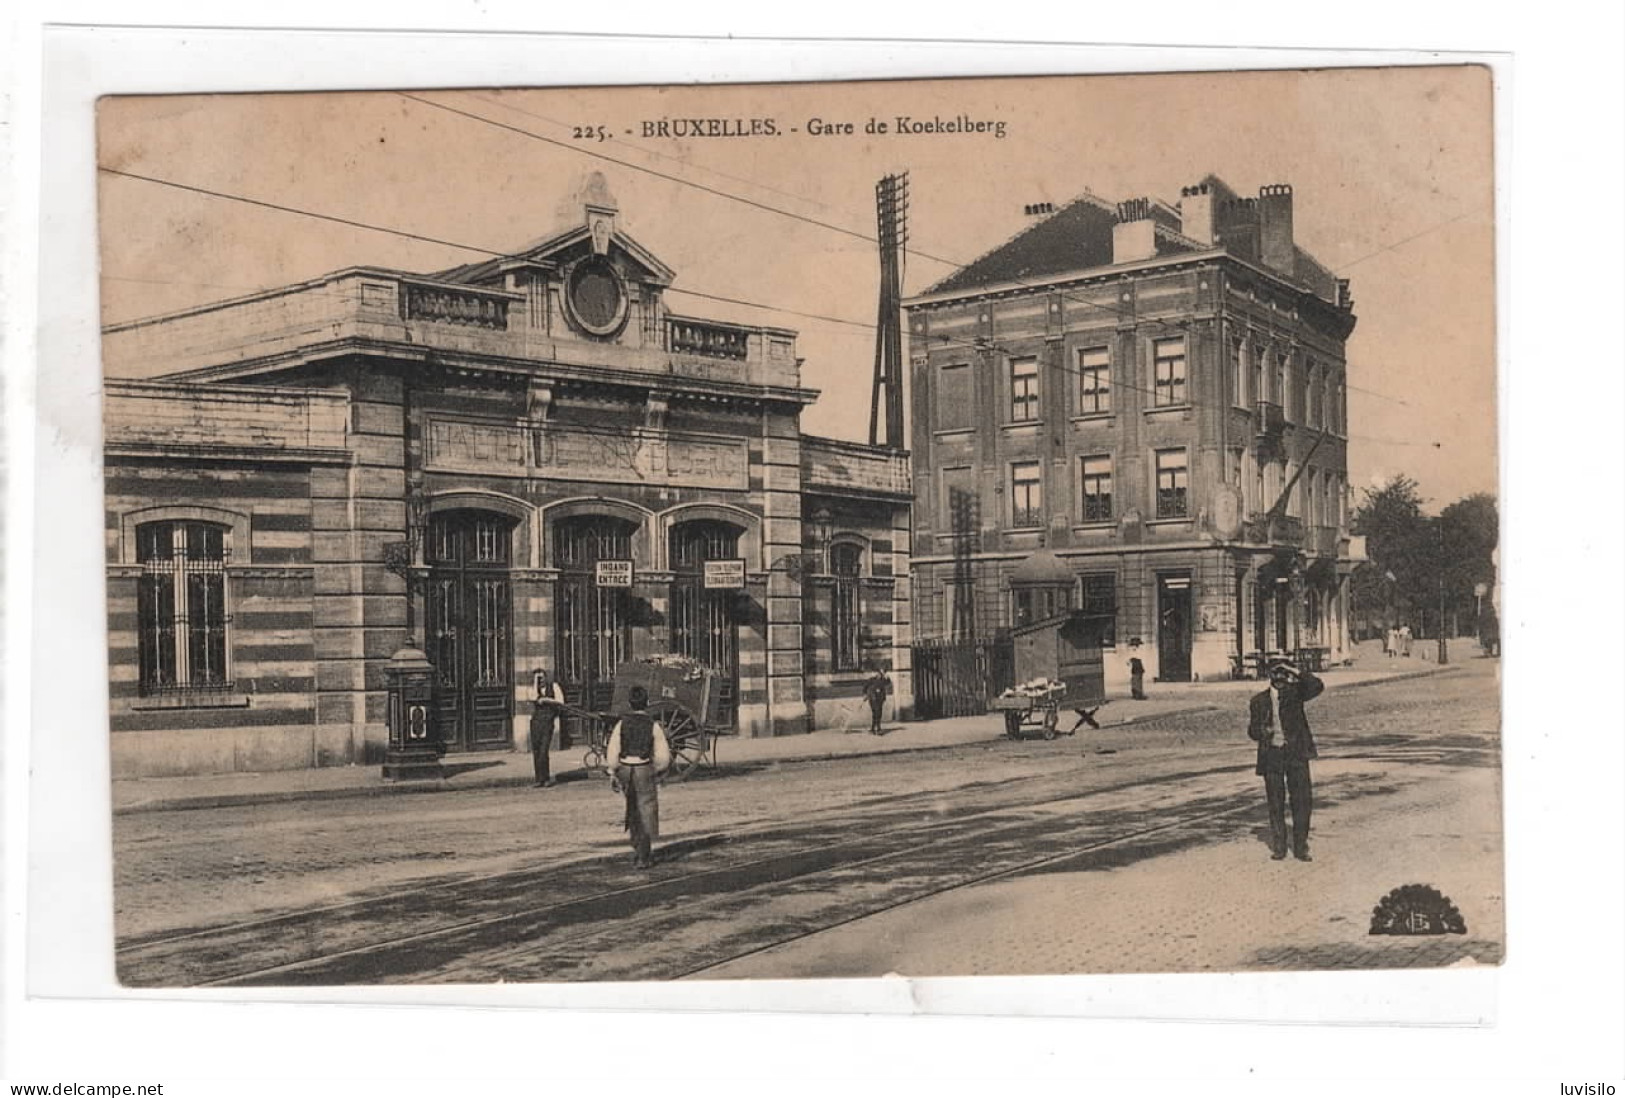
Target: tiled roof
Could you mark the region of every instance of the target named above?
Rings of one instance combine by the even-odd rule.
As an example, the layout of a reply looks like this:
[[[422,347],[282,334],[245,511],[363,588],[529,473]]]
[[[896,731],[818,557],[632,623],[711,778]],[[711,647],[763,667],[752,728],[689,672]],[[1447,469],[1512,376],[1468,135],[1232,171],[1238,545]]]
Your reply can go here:
[[[1090,194],[1073,201],[929,288],[926,293],[952,292],[995,283],[1035,280],[1064,272],[1111,265],[1116,211],[1112,205]],[[1191,242],[1177,234],[1163,231],[1160,225],[1157,234],[1157,255],[1163,256],[1192,251]]]

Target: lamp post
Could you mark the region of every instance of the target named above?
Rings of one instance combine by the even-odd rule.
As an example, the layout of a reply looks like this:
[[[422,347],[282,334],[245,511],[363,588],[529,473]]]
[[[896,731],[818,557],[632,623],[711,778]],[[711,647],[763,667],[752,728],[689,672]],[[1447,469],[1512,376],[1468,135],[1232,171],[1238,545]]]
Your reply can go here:
[[[1438,662],[1441,666],[1448,663],[1448,653],[1445,624],[1446,602],[1446,587],[1445,583],[1446,563],[1443,519],[1434,519],[1437,531],[1438,561]]]
[[[388,738],[382,774],[386,780],[438,779],[444,775],[439,760],[444,751],[437,720],[435,669],[415,638],[415,589],[422,583],[419,567],[427,513],[427,500],[420,486],[413,486],[406,495],[405,539],[384,545],[385,568],[403,580],[406,596],[406,639],[385,668]]]

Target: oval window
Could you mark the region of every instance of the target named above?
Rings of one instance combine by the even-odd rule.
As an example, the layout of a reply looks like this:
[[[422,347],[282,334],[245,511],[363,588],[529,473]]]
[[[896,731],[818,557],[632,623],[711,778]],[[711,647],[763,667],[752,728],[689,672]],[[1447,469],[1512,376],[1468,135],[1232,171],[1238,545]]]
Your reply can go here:
[[[574,318],[580,326],[595,335],[608,335],[617,330],[625,319],[627,300],[620,278],[609,263],[600,257],[594,257],[577,265],[569,276],[568,299]]]

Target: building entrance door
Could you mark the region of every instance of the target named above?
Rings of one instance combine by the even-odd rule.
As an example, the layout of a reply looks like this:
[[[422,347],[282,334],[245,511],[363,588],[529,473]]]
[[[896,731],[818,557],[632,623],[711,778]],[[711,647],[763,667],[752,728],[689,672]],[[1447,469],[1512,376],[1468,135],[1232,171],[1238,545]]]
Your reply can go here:
[[[435,666],[438,684],[437,703],[440,731],[448,750],[496,749],[512,745],[512,629],[510,569],[513,520],[500,514],[466,510],[435,515],[430,523],[425,553],[430,569],[426,614],[427,654]]]
[[[704,562],[739,559],[740,529],[724,522],[701,520],[674,525],[670,535],[669,555],[674,575],[671,597],[671,644],[673,651],[699,661],[719,671],[719,724],[732,727],[737,713],[739,684],[738,625],[735,607],[738,591],[704,586]]]
[[[614,671],[629,656],[631,631],[630,592],[626,587],[599,586],[598,566],[601,561],[631,561],[635,523],[608,516],[590,515],[565,518],[553,525],[554,564],[560,571],[555,607],[556,673],[568,703],[596,712],[606,712],[612,704]]]
[[[1190,680],[1191,664],[1191,578],[1189,573],[1158,575],[1158,630],[1159,682],[1186,682]]]

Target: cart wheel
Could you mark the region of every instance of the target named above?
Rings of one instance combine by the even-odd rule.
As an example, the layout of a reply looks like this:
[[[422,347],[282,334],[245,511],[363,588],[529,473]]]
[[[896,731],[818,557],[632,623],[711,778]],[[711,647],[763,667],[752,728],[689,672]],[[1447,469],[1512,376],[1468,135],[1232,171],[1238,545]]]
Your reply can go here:
[[[583,757],[583,768],[590,773],[606,769],[603,755],[595,748],[589,748]]]
[[[1053,708],[1046,708],[1043,715],[1043,739],[1048,740],[1054,740],[1057,735],[1057,725],[1058,719],[1057,710]]]
[[[665,701],[650,707],[649,714],[665,728],[671,752],[672,764],[662,780],[681,781],[694,769],[707,754],[705,732],[687,708],[675,702]]]
[[[1013,739],[1019,738],[1022,719],[1022,715],[1014,710],[1004,710],[1004,716],[1006,735]]]

